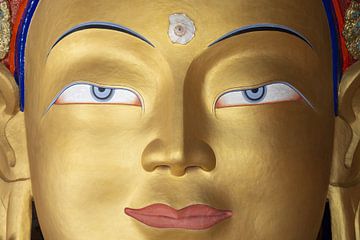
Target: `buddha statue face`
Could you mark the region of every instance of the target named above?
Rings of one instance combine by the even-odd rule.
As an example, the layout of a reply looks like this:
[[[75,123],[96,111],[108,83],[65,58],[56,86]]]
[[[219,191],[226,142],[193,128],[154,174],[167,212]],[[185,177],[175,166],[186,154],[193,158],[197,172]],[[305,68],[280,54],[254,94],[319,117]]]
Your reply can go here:
[[[228,240],[251,239],[316,239],[327,199],[333,202],[334,215],[351,212],[341,200],[343,187],[356,187],[357,162],[344,156],[356,155],[356,99],[359,65],[354,64],[340,92],[340,117],[335,117],[334,108],[331,44],[327,15],[321,1],[305,0],[236,0],[179,1],[108,0],[98,1],[68,0],[41,0],[30,25],[25,54],[25,113],[16,111],[5,127],[9,141],[21,166],[18,174],[29,181],[23,202],[33,197],[45,239],[59,240],[74,239],[121,239],[126,240],[149,239],[224,239]],[[333,228],[337,235],[353,237],[356,211]],[[358,203],[354,194],[346,193],[350,202]]]

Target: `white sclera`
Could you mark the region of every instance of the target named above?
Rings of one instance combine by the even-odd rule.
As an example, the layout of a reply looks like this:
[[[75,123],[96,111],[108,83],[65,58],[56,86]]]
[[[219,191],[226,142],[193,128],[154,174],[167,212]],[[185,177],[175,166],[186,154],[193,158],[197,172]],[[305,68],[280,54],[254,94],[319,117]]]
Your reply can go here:
[[[93,85],[87,84],[76,84],[66,88],[61,93],[54,103],[57,104],[117,104],[128,105],[141,106],[141,102],[139,97],[132,91],[127,89],[119,88],[111,88],[113,91],[113,93],[109,99],[107,100],[96,99],[96,98],[92,92]],[[93,87],[99,87],[98,85]],[[108,89],[108,88],[102,87]]]
[[[251,89],[240,90],[236,90],[225,93],[219,97],[216,103],[216,108],[222,108],[247,105],[252,105],[267,104],[281,102],[292,101],[296,101],[303,98],[302,97],[295,88],[292,87],[287,84],[281,83],[275,83],[273,84],[265,85],[266,92],[263,98],[259,101],[251,101],[244,96],[244,92]]]

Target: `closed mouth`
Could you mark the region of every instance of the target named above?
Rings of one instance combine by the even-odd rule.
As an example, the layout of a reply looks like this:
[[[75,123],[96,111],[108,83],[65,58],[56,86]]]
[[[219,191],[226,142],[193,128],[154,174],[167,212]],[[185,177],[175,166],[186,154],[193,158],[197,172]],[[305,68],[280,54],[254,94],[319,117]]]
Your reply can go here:
[[[210,228],[222,221],[231,217],[232,217],[232,211],[228,210],[221,210],[205,205],[201,204],[191,205],[179,210],[177,210],[167,205],[158,203],[139,209],[126,208],[125,213],[129,216],[146,225],[151,227],[158,228],[173,228],[177,229],[198,230],[202,230]]]

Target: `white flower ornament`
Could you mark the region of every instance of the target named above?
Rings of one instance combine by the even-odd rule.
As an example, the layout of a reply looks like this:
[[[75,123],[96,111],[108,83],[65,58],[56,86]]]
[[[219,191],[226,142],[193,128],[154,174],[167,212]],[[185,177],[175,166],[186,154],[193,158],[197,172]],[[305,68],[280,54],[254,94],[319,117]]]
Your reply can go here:
[[[169,18],[170,23],[169,28],[168,34],[172,42],[175,43],[185,45],[191,41],[194,38],[196,29],[194,23],[189,17],[184,14],[171,14]]]

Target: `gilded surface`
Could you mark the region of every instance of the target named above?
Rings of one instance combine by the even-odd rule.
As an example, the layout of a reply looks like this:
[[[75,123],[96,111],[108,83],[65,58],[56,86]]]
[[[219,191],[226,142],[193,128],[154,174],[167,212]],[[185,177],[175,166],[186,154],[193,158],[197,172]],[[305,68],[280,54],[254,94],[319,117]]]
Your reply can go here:
[[[334,240],[359,240],[360,112],[360,61],[345,72],[340,86],[338,115],[334,114],[331,44],[328,22],[321,0],[179,0],[175,1],[163,0],[41,0],[30,25],[25,54],[25,111],[20,113],[18,90],[14,79],[4,66],[0,64],[0,204],[0,239],[28,240],[32,198],[35,203],[42,231],[46,240],[191,240],[315,240],[318,234],[326,201],[330,203]],[[175,44],[168,37],[169,17],[174,13],[185,13],[196,24],[196,35],[187,45]],[[209,47],[216,39],[236,29],[270,22],[294,30],[309,41],[278,29],[271,31],[253,31],[235,35]],[[63,36],[80,23],[87,23],[95,20],[112,26],[124,26],[149,40],[153,45],[131,34],[102,27],[85,29]],[[228,218],[218,221],[220,215],[203,206],[210,206]],[[136,215],[142,208],[162,205]],[[185,36],[184,28],[176,29],[178,36]]]
[[[10,16],[10,12],[9,7],[6,1],[2,1],[1,3],[0,1],[0,60],[6,57],[7,54],[9,50],[11,34]]]
[[[356,1],[353,1],[350,6],[346,13],[345,22],[346,20],[345,24],[343,34],[346,40],[346,44],[348,49],[350,53],[355,59],[359,59],[360,57],[360,3]]]

